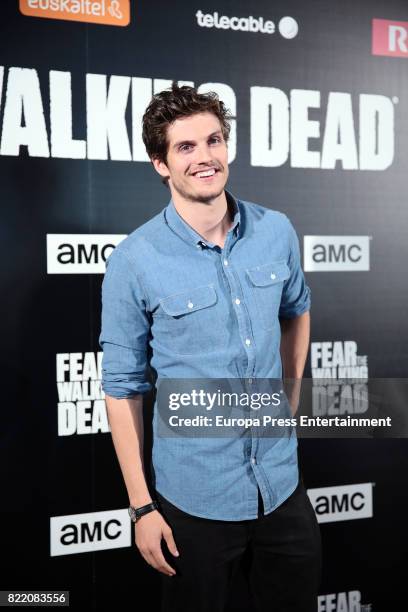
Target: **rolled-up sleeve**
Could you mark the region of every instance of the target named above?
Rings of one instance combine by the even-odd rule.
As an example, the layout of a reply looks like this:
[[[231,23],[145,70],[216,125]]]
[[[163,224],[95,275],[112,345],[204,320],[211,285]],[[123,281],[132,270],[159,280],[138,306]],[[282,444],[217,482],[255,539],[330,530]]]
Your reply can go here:
[[[311,304],[311,291],[305,280],[304,274],[301,265],[299,242],[296,232],[290,220],[286,217],[289,235],[289,254],[288,265],[290,269],[290,275],[284,285],[279,313],[279,317],[286,318],[294,318],[310,310]]]
[[[102,299],[101,332],[99,338],[99,344],[103,351],[102,364],[102,388],[105,394],[117,398],[129,398],[137,394],[147,393],[153,387],[148,379],[147,348],[150,325],[142,283],[136,269],[136,264],[124,249],[116,248],[106,260],[106,269],[101,289]]]

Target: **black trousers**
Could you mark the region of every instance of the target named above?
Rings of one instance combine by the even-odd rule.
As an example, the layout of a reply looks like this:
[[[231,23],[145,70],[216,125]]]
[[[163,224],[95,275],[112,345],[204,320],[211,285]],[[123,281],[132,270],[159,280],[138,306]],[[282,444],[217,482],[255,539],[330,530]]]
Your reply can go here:
[[[176,571],[176,575],[168,576],[161,573],[162,597],[161,612],[223,612],[230,594],[229,587],[233,576],[245,552],[249,550],[251,559],[247,577],[255,611],[260,612],[317,612],[317,598],[321,577],[321,535],[315,514],[300,476],[299,484],[291,496],[270,514],[263,515],[262,500],[259,494],[260,510],[256,519],[237,521],[226,521],[207,519],[190,515],[177,508],[156,491],[162,514],[171,528],[180,556],[175,558],[168,550],[166,543],[162,539],[162,550],[167,561]]]

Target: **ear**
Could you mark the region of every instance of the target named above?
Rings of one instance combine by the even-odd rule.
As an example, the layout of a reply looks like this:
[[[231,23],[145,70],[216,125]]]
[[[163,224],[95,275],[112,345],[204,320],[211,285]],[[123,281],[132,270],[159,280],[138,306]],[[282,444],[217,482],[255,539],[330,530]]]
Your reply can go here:
[[[169,178],[170,174],[167,166],[164,161],[155,158],[151,160],[151,162],[155,169],[162,177],[163,178]]]

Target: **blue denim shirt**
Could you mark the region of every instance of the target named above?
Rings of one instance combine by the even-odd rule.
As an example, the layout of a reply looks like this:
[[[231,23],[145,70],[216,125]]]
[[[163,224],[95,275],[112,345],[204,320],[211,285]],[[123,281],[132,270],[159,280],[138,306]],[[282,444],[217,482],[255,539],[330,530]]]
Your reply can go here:
[[[228,205],[233,213],[233,224],[227,234],[223,248],[203,238],[178,213],[172,200],[161,212],[127,236],[108,256],[102,287],[102,316],[99,343],[103,350],[102,371],[102,388],[106,394],[116,398],[128,398],[148,392],[153,386],[147,373],[153,372],[153,385],[162,379],[219,378],[282,378],[280,350],[281,333],[279,317],[292,318],[310,310],[310,290],[305,281],[300,262],[299,242],[295,230],[286,215],[254,203],[238,200],[226,191]],[[153,412],[152,478],[156,490],[181,510],[200,517],[231,521],[253,519],[258,516],[258,486],[262,496],[265,514],[269,514],[291,495],[299,482],[296,434],[280,438],[175,438],[158,436],[157,397]]]

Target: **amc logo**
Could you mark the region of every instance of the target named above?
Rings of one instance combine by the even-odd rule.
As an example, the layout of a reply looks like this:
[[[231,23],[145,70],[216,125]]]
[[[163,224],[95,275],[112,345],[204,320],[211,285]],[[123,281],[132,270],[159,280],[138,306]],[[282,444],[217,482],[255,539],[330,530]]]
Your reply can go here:
[[[373,516],[372,483],[362,483],[358,484],[312,489],[308,489],[307,493],[314,509],[319,523],[323,523],[366,518],[370,518]]]
[[[127,547],[131,546],[131,523],[127,509],[50,517],[50,556],[56,556],[81,553],[107,549]]]
[[[47,274],[74,274],[105,273],[106,268],[105,264],[107,259],[113,250],[127,235],[83,234],[46,234],[47,261]]]
[[[304,270],[309,272],[322,271],[369,271],[370,267],[369,256],[369,248],[370,236],[312,236],[308,235],[304,237]]]
[[[378,55],[396,57],[408,57],[408,22],[379,19],[373,19],[372,24],[372,55]]]

